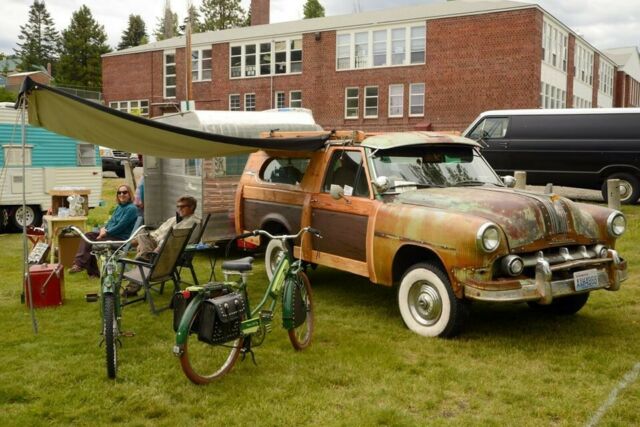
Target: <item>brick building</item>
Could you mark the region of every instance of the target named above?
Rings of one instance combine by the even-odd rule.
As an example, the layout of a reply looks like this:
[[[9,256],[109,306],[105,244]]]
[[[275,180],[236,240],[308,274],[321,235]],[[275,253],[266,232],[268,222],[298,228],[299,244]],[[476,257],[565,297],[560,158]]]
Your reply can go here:
[[[302,107],[311,109],[317,122],[326,128],[382,130],[434,129],[463,130],[481,111],[506,108],[612,107],[625,92],[615,88],[629,79],[628,88],[639,82],[618,69],[616,61],[598,50],[538,5],[509,1],[448,2],[274,24],[269,24],[269,0],[253,0],[252,7],[254,26],[195,34],[192,38],[192,88],[196,109],[233,110],[261,110],[285,107]],[[178,37],[103,55],[103,89],[105,102],[111,107],[152,117],[178,110],[186,94],[185,37]]]

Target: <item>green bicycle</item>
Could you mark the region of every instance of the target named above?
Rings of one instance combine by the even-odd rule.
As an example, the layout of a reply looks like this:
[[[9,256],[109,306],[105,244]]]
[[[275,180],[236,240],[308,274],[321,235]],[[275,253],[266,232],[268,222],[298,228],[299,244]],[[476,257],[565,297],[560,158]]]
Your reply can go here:
[[[247,290],[247,275],[252,269],[253,257],[223,262],[222,266],[225,282],[214,282],[201,286],[192,286],[174,295],[174,329],[176,333],[176,342],[172,352],[179,358],[183,372],[195,384],[206,384],[223,376],[231,370],[240,355],[250,354],[255,363],[252,348],[263,343],[267,333],[271,331],[274,314],[278,302],[282,301],[282,327],[287,330],[290,341],[295,350],[302,350],[310,345],[314,328],[314,317],[311,285],[304,271],[305,266],[302,261],[293,258],[286,241],[295,240],[309,232],[321,239],[320,231],[306,226],[296,234],[275,236],[261,229],[237,236],[228,244],[242,238],[261,235],[283,243],[273,275],[261,300],[253,309],[250,305]],[[229,275],[239,275],[237,281],[228,281]]]
[[[117,369],[117,344],[120,343],[119,337],[128,334],[121,331],[122,307],[120,296],[120,270],[123,264],[119,265],[118,260],[125,255],[129,244],[145,226],[144,225],[137,228],[127,240],[123,241],[106,240],[102,241],[93,241],[87,238],[82,230],[74,226],[63,228],[62,233],[72,232],[80,237],[86,242],[92,245],[92,253],[97,257],[100,268],[100,276],[101,284],[99,294],[86,294],[86,302],[92,302],[101,301],[102,334],[103,338],[101,342],[105,342],[107,375],[112,379],[116,379]]]

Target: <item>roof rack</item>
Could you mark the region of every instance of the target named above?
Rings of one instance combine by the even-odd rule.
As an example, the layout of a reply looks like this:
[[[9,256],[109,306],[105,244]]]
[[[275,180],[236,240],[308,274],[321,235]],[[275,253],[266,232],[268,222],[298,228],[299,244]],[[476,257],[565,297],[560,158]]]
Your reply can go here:
[[[304,138],[324,136],[329,134],[329,139],[327,142],[328,145],[348,145],[361,142],[368,137],[380,134],[361,131],[343,130],[339,131],[333,130],[329,132],[325,131],[283,131],[273,130],[269,132],[262,132],[259,137],[266,139],[281,139]]]

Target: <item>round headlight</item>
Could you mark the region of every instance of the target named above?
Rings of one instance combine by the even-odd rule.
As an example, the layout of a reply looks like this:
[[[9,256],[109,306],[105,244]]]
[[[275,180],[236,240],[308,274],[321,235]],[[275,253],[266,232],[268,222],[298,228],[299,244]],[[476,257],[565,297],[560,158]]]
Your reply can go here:
[[[524,269],[524,262],[520,256],[514,255],[508,255],[502,259],[501,264],[502,271],[509,275],[514,276],[514,277],[520,275]]]
[[[478,247],[482,250],[486,252],[492,252],[497,249],[500,243],[500,233],[496,225],[489,223],[484,223],[479,229],[476,236]]]
[[[609,233],[614,237],[619,237],[625,232],[626,228],[626,220],[624,216],[621,212],[615,211],[608,216],[607,223],[607,228]]]

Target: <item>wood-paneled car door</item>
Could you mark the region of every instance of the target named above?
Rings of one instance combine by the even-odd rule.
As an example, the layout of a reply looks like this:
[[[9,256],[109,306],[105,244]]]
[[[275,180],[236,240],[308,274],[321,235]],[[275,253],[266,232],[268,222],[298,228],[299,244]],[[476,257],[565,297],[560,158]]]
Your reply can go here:
[[[370,216],[374,210],[377,202],[371,197],[370,177],[362,148],[353,148],[333,147],[319,192],[312,194],[310,202],[311,226],[321,231],[323,239],[314,238],[312,246],[313,251],[312,256],[314,262],[368,277],[367,260],[367,233]],[[345,195],[336,200],[330,194],[331,185],[340,185]]]

